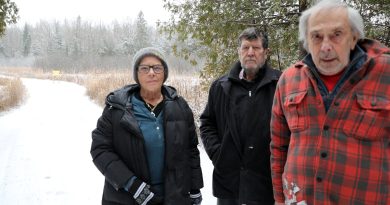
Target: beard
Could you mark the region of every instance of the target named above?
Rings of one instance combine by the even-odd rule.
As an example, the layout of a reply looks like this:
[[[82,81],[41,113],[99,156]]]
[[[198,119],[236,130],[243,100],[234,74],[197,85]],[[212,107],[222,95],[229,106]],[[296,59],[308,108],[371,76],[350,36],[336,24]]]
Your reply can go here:
[[[242,63],[241,62],[241,66],[244,70],[244,72],[246,75],[250,75],[255,76],[264,65],[265,63],[260,64],[255,66],[247,66]]]

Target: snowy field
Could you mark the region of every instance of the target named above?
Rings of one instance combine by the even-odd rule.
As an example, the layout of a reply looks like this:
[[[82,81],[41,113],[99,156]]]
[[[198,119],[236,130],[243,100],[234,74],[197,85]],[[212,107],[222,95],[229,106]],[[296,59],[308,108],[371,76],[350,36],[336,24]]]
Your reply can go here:
[[[94,166],[90,155],[91,131],[95,128],[96,122],[101,113],[102,108],[91,102],[85,94],[85,88],[73,83],[46,80],[28,79],[22,79],[28,91],[27,101],[21,106],[8,112],[0,114],[0,205],[53,205],[100,204],[104,178]],[[200,148],[201,154],[201,160],[205,186],[202,190],[203,198],[203,205],[211,205],[216,204],[216,199],[212,196],[211,185],[212,165],[201,146]]]

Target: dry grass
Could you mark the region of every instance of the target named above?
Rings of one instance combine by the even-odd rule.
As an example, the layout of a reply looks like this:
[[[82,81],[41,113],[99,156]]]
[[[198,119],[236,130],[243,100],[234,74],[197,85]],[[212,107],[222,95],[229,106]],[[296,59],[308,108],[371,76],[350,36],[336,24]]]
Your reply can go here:
[[[131,83],[129,79],[133,79],[126,73],[110,73],[106,72],[108,73],[90,73],[86,75],[85,74],[84,82],[80,84],[86,87],[87,93],[88,96],[99,105],[103,106],[105,101],[105,98],[109,93],[110,92],[120,88],[126,85],[127,84]]]
[[[0,73],[9,76],[23,77],[45,79],[59,80],[73,82],[77,83],[86,87],[86,93],[93,101],[101,106],[104,105],[105,98],[108,93],[124,86],[124,85],[134,83],[131,72],[125,71],[100,71],[96,70],[81,74],[72,74],[62,73],[58,76],[51,72],[45,72],[41,69],[23,68],[0,68]],[[177,74],[171,70],[166,84],[175,87],[180,95],[184,97],[193,111],[197,127],[199,127],[199,117],[205,106],[207,98],[207,92],[201,89],[199,77],[195,74],[187,74],[189,75]],[[15,93],[14,95],[19,94],[13,91],[10,93]],[[21,91],[18,91],[21,96]],[[17,81],[21,84],[20,80]]]
[[[73,82],[80,84],[82,84],[84,80],[85,76],[84,74],[76,74],[60,73],[60,75],[54,75],[53,72],[46,72],[42,69],[26,67],[0,67],[0,74],[2,74],[8,76],[18,77],[31,78],[43,79],[58,80],[64,81]]]
[[[197,125],[198,128],[200,124],[199,119],[201,113],[202,113],[207,101],[207,98],[208,92],[204,91],[203,90],[198,76],[194,76],[184,75],[186,76],[178,75],[174,75],[169,77],[167,82],[165,84],[170,85],[176,88],[180,96],[181,95],[187,101],[194,114],[194,118]]]
[[[5,111],[20,104],[23,100],[25,95],[25,88],[20,79],[21,78],[12,78],[14,77],[8,78],[4,77],[0,77],[0,112]]]
[[[199,117],[205,106],[207,98],[207,92],[204,92],[201,88],[200,81],[196,75],[179,75],[171,72],[165,84],[175,87],[180,95],[187,101],[192,110],[194,114],[195,122],[199,128]],[[128,84],[134,83],[132,76],[128,73],[100,73],[98,74],[87,74],[83,84],[87,90],[87,95],[92,99],[98,104],[102,106],[104,105],[105,99],[108,93],[112,91],[122,87]]]

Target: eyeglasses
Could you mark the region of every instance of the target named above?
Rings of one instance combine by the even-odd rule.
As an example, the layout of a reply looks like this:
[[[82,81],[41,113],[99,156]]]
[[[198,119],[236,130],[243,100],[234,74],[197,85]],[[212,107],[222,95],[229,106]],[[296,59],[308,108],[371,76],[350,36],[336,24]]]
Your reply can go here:
[[[153,72],[157,74],[162,73],[164,70],[164,66],[162,65],[141,65],[138,67],[138,71],[139,73],[148,74],[150,71],[150,69],[153,69]]]

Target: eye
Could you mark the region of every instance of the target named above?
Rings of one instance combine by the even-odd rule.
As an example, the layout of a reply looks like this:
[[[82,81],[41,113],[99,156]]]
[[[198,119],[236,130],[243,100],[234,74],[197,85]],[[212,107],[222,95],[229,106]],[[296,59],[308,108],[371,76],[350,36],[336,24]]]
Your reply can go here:
[[[260,51],[262,48],[258,46],[254,46],[253,49],[257,51]]]
[[[336,38],[340,38],[343,34],[343,32],[341,31],[336,31],[334,34],[334,35]]]
[[[249,46],[242,46],[241,49],[244,50],[249,50]]]
[[[342,39],[343,33],[342,31],[335,31],[331,37],[332,41],[337,42],[338,42]]]
[[[143,65],[139,66],[138,70],[139,68],[139,72],[146,73],[150,72],[149,71],[149,66],[146,66]]]
[[[164,69],[165,68],[161,65],[154,65],[153,67],[153,71],[156,73],[161,73]]]
[[[312,38],[313,42],[318,43],[316,42],[321,42],[323,38],[322,35],[318,34],[319,33],[315,33],[311,35],[311,40]]]

